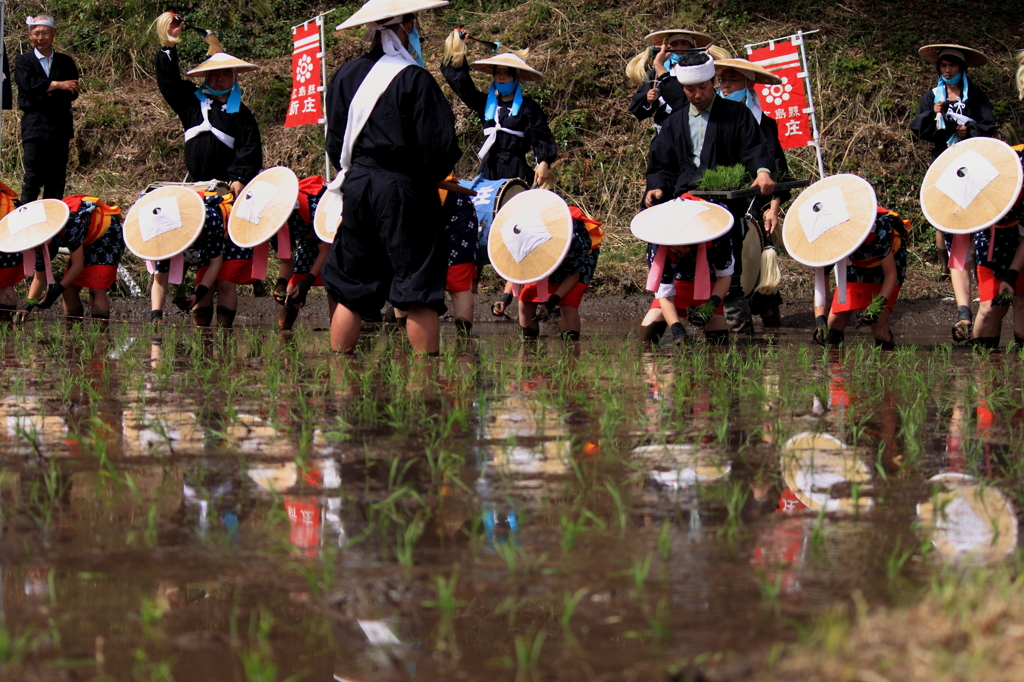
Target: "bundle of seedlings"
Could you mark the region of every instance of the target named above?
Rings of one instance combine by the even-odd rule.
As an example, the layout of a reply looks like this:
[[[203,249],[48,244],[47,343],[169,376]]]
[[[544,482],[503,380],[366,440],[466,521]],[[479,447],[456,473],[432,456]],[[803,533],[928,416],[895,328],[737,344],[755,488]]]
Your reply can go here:
[[[748,187],[753,182],[743,163],[731,166],[722,166],[705,171],[698,185],[698,191],[727,191],[741,189]]]

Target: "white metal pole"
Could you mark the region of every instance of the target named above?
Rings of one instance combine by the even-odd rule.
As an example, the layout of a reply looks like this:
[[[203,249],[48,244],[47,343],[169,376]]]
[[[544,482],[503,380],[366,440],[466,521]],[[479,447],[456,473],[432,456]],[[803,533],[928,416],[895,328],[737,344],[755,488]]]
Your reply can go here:
[[[324,177],[330,180],[331,176],[330,169],[330,161],[326,146],[328,131],[328,121],[327,102],[326,98],[327,92],[327,74],[326,65],[325,42],[324,20],[325,14],[321,14],[316,19],[319,29],[320,52],[319,50],[321,74],[321,83],[320,87],[322,102],[322,106],[325,146],[325,173]]]
[[[805,86],[812,129],[820,176],[820,180],[824,178],[825,174],[821,149],[819,133],[817,126],[815,109],[812,88],[805,50],[805,42],[803,38],[804,34],[801,29],[797,35],[799,42],[799,46],[802,70],[804,75]]]

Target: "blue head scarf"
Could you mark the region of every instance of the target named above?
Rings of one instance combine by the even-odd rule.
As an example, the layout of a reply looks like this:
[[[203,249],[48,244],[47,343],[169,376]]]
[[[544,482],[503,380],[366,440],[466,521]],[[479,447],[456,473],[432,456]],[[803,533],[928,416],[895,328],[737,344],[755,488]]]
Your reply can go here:
[[[514,94],[510,114],[512,116],[518,116],[523,100],[522,89],[518,77],[514,81],[500,85],[493,81],[488,92],[484,114],[484,120],[496,120],[498,101],[498,95],[507,96],[513,92],[511,88],[514,88]]]
[[[227,113],[237,113],[241,104],[242,90],[238,82],[234,81],[231,88],[219,91],[211,89],[206,82],[195,91],[195,95],[198,100],[202,102],[210,98],[210,96],[218,96],[229,95],[223,109]]]
[[[954,85],[962,83],[962,90],[960,102],[967,103],[969,92],[969,84],[966,66],[961,63],[961,70],[954,78],[948,79],[940,74],[937,85],[933,90],[933,101],[937,103],[947,101],[947,85]],[[947,147],[955,146],[960,140],[954,129],[953,133],[947,141]],[[940,130],[947,129],[945,117],[940,115],[937,118],[936,128]]]

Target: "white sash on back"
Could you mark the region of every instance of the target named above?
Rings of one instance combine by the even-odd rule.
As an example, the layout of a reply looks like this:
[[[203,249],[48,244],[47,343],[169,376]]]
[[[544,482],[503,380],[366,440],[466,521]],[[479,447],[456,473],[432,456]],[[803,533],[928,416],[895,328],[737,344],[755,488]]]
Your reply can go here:
[[[503,127],[495,117],[494,125],[484,129],[485,139],[484,143],[478,152],[478,156],[482,162],[488,154],[496,139],[498,132],[503,132],[521,138],[525,136],[524,132]]]
[[[209,120],[209,112],[213,102],[208,98],[201,101],[201,111],[204,122],[185,131],[185,140],[186,142],[203,132],[211,132],[217,139],[230,148],[234,150],[235,142],[235,138],[227,134],[212,126]]]

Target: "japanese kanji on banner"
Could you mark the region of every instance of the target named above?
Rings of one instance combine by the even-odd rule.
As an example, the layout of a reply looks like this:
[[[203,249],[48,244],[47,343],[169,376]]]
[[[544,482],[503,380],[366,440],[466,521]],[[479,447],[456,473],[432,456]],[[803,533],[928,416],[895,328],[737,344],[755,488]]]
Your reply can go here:
[[[323,119],[321,88],[321,58],[322,50],[319,25],[315,20],[293,28],[293,46],[292,66],[293,84],[289,106],[286,117],[285,128],[322,123]]]
[[[808,105],[804,82],[806,75],[802,70],[800,44],[794,35],[792,40],[784,39],[769,45],[750,50],[748,60],[770,71],[783,80],[780,85],[755,85],[759,97],[762,111],[777,121],[782,149],[790,149],[814,144],[814,135],[810,117],[811,110]]]

